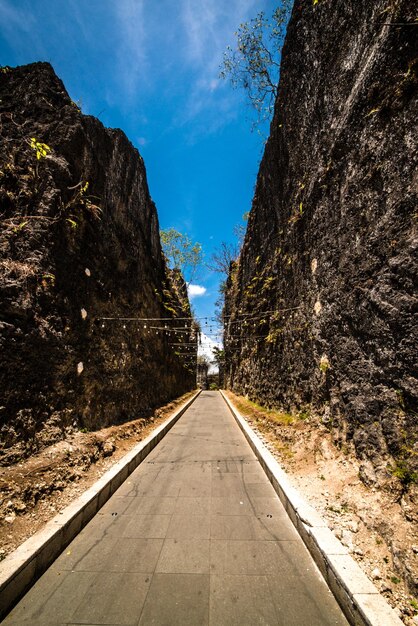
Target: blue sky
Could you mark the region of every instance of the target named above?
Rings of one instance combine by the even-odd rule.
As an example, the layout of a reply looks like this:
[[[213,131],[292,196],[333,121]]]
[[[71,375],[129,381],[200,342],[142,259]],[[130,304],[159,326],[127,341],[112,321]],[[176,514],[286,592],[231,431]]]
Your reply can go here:
[[[278,1],[266,0],[0,0],[0,64],[13,66],[41,60],[50,61],[74,101],[79,101],[83,112],[97,116],[107,126],[121,128],[144,157],[151,194],[157,206],[161,228],[174,227],[202,244],[206,259],[221,241],[234,241],[233,228],[250,208],[262,146],[259,136],[250,132],[249,112],[242,95],[217,77],[225,46],[234,43],[234,32],[241,22],[255,16],[261,10],[271,13]],[[197,316],[213,316],[220,277],[204,267],[197,282],[206,289],[205,294],[192,299]]]

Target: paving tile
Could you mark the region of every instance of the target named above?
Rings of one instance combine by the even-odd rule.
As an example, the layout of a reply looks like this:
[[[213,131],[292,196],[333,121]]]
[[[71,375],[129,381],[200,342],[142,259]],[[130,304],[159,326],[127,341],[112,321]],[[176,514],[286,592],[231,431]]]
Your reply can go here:
[[[176,514],[172,516],[167,533],[167,538],[178,539],[209,539],[210,533],[210,517],[206,515],[198,515]]]
[[[211,494],[211,477],[200,480],[196,479],[185,482],[181,488],[179,493],[179,497],[203,497],[210,498]]]
[[[251,496],[250,498],[255,514],[262,516],[273,515],[289,519],[285,509],[283,505],[277,496],[266,497],[264,496],[261,497],[257,496]]]
[[[170,523],[171,515],[136,515],[134,516],[123,516],[126,521],[123,532],[123,537],[130,538],[165,538],[167,534],[167,530]]]
[[[73,614],[72,621],[78,624],[109,624],[126,625],[138,623],[139,618],[149,589],[151,577],[143,574],[125,573],[110,573],[106,572],[98,575],[86,588],[85,597]]]
[[[342,614],[296,532],[260,465],[219,394],[205,391],[170,432],[138,467],[16,607],[4,623],[8,625],[55,626],[88,624],[127,625],[181,625],[279,624],[283,626],[347,625]]]
[[[173,477],[171,480],[162,478],[154,480],[151,485],[146,485],[140,486],[137,492],[139,497],[154,497],[161,498],[172,497],[176,498],[180,493],[183,484]]]
[[[105,515],[109,514],[118,515],[122,515],[131,504],[132,500],[130,497],[118,496],[116,491],[116,494],[109,499],[107,503],[106,502],[100,510],[99,509],[98,515]]]
[[[136,538],[123,538],[116,541],[111,555],[106,558],[105,566],[105,570],[110,572],[152,573],[155,569],[161,550],[164,539]]]
[[[250,541],[246,540],[226,541],[219,541],[213,540],[211,544],[210,563],[211,573],[221,575],[225,574],[236,575],[278,575],[285,576],[288,589],[293,589],[298,574],[292,566],[293,558],[299,558],[297,541]]]
[[[238,498],[246,497],[246,491],[244,483],[241,476],[237,474],[222,474],[219,476],[214,476],[212,479],[212,497],[229,497],[234,496]]]
[[[254,510],[249,499],[243,496],[244,497],[211,497],[211,513],[217,515],[250,515],[254,513]]]
[[[53,570],[50,569],[24,597],[5,619],[2,623],[8,626],[22,622],[31,625],[37,622],[47,625],[49,620],[57,624],[71,621],[75,610],[84,597],[89,584],[94,578],[90,572],[77,572]]]
[[[211,576],[210,587],[210,617],[209,622],[212,626],[223,624],[230,626],[253,626],[257,624],[269,625],[278,624],[275,608],[266,576],[224,576]]]
[[[245,490],[249,498],[254,502],[254,498],[272,498],[277,500],[277,495],[274,490],[270,482],[245,482]]]
[[[245,471],[241,474],[243,479],[243,481],[246,485],[253,484],[271,484],[267,476],[264,471],[261,467],[257,468],[251,468],[251,471]]]
[[[128,508],[124,512],[129,515],[133,515],[138,514],[138,515],[153,514],[157,515],[172,514],[174,510],[176,502],[176,497],[162,497],[152,496],[150,497],[146,496],[139,498],[131,498],[131,502]]]
[[[72,541],[54,563],[51,568],[64,571],[71,570],[95,572],[102,571],[108,558],[111,555],[118,540],[117,536],[107,536],[103,537],[92,535],[89,533],[85,532]]]
[[[114,536],[119,537],[123,536],[126,526],[129,521],[128,517],[124,515],[113,515],[109,513],[108,514],[96,515],[89,524],[88,529],[82,536],[84,536],[88,533],[90,535],[102,537],[107,536]]]
[[[144,471],[144,470],[140,465],[118,489],[116,493],[117,496],[127,496],[138,497],[148,488],[158,481],[161,474],[161,470]]]
[[[174,478],[168,477],[168,474],[165,476],[152,479],[147,477],[146,480],[133,481],[123,489],[121,488],[117,491],[118,495],[123,495],[129,497],[135,497],[137,498],[146,496],[155,497],[177,497],[179,493],[181,485]]]
[[[299,539],[297,532],[292,523],[286,520],[283,522],[277,519],[265,517],[245,516],[211,515],[210,534],[211,539],[220,540],[225,540],[282,541],[295,541]]]
[[[209,611],[209,576],[196,574],[154,574],[152,581],[141,617],[138,626],[147,626],[154,624],[172,626],[198,625],[203,626],[208,625]]]
[[[326,588],[320,590],[320,594],[318,587],[313,587],[310,591],[306,589],[297,588],[290,593],[281,589],[280,581],[275,581],[269,578],[268,583],[271,590],[271,595],[276,611],[278,624],[285,626],[347,626],[348,623],[330,591]]]
[[[160,557],[157,564],[156,573],[176,573],[207,574],[209,571],[209,540],[188,540],[166,539],[163,546]]]
[[[176,502],[174,510],[174,514],[202,515],[209,515],[211,507],[211,499],[207,497],[179,497]]]

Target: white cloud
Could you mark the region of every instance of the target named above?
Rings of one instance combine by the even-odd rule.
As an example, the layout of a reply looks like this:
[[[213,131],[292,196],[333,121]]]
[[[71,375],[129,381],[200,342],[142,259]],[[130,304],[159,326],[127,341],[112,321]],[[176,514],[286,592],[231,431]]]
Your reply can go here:
[[[207,357],[210,361],[214,361],[215,357],[213,350],[215,347],[222,348],[222,342],[214,340],[203,332],[200,335],[200,343],[198,346],[198,355]],[[211,364],[209,367],[209,374],[213,374],[218,372],[218,366]]]
[[[199,285],[189,284],[188,287],[188,294],[190,298],[197,297],[205,295],[206,291],[207,291],[205,287]]]
[[[118,41],[112,42],[112,46],[117,52],[116,56],[118,63],[118,72],[125,89],[125,94],[129,99],[133,98],[136,94],[139,79],[144,80],[148,75],[146,47],[146,35],[144,15],[144,0],[119,0],[114,6],[116,22],[119,27],[115,30],[118,34]]]

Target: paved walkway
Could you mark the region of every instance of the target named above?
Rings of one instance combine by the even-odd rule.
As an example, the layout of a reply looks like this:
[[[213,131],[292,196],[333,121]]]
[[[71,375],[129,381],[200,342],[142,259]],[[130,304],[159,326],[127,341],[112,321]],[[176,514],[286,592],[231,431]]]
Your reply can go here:
[[[203,392],[169,433],[55,562],[4,621],[6,625],[56,626],[81,624],[136,625],[238,625],[327,626],[348,624],[289,519],[254,455],[218,392]]]

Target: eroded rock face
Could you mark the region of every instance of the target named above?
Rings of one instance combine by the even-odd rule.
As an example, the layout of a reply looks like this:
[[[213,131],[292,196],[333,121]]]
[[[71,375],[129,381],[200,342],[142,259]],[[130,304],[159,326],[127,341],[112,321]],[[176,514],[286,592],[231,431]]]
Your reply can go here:
[[[417,127],[418,41],[415,27],[400,25],[414,22],[416,10],[413,0],[362,2],[342,0],[326,1],[296,0],[283,53],[280,88],[270,135],[261,165],[244,245],[239,261],[230,274],[226,302],[226,346],[228,383],[232,389],[268,405],[300,410],[312,406],[320,410],[340,441],[353,441],[359,456],[369,463],[367,473],[371,481],[386,475],[388,461],[405,484],[416,479],[417,385],[414,283],[416,272],[418,173]]]
[[[104,318],[168,318],[167,327],[179,326],[176,317],[189,318],[180,322],[191,330],[190,310],[185,287],[176,275],[173,280],[165,265],[161,251],[157,213],[148,191],[145,168],[141,156],[120,130],[106,129],[95,117],[83,116],[48,63],[38,63],[9,70],[5,68],[0,74],[1,147],[0,180],[0,303],[0,396],[3,454],[10,461],[24,449],[32,450],[57,437],[74,424],[91,429],[133,418],[194,387],[194,377],[173,353],[167,331],[156,333],[150,326],[161,327],[161,322],[127,321]]]

